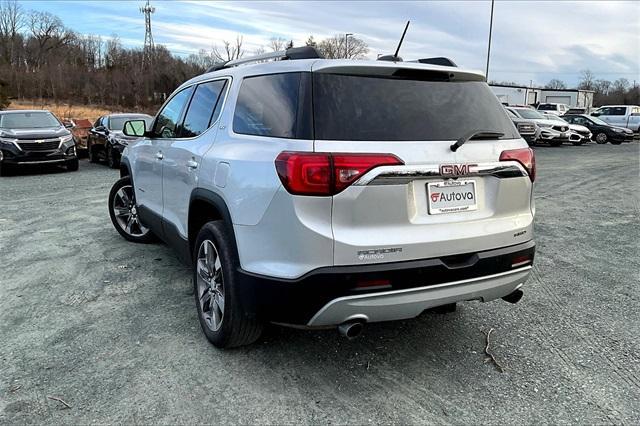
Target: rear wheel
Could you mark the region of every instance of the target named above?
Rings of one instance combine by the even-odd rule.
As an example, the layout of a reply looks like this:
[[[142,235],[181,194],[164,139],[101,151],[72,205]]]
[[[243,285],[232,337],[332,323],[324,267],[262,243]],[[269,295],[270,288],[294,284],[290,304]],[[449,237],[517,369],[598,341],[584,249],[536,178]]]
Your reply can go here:
[[[608,140],[607,134],[603,132],[599,132],[601,133],[596,134],[595,139],[596,143],[601,144],[606,144]]]
[[[145,243],[153,241],[153,235],[151,231],[140,222],[136,203],[134,190],[129,175],[118,180],[113,186],[109,195],[109,214],[112,222],[117,231],[128,241],[140,243]]]
[[[234,246],[222,221],[212,221],[205,224],[199,231],[194,248],[193,275],[195,301],[199,320],[202,330],[209,341],[218,348],[227,348],[251,344],[257,340],[261,334],[264,325],[255,318],[248,315],[243,308],[238,289],[239,283],[242,277],[237,271],[238,262],[234,250]]]

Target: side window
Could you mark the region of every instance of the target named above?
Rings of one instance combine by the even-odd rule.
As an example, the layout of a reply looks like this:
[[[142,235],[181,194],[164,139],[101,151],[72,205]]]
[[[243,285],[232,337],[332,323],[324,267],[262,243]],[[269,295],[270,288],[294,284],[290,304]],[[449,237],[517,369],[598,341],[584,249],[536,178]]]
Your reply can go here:
[[[181,126],[180,137],[194,137],[199,135],[210,127],[216,121],[219,116],[224,96],[223,95],[227,80],[218,80],[198,85],[192,98],[185,116],[183,125]]]
[[[611,110],[610,115],[614,115],[621,116],[626,115],[626,107],[614,107],[609,109]]]
[[[164,138],[173,138],[177,137],[177,125],[180,119],[183,110],[193,90],[193,87],[189,87],[176,94],[164,107],[159,113],[156,119],[152,134],[153,137]]]
[[[233,119],[233,129],[235,133],[262,136],[285,138],[312,139],[311,104],[310,92],[311,88],[309,73],[282,73],[245,78],[240,88]]]
[[[600,108],[598,111],[599,114],[602,115],[611,115],[611,108]]]

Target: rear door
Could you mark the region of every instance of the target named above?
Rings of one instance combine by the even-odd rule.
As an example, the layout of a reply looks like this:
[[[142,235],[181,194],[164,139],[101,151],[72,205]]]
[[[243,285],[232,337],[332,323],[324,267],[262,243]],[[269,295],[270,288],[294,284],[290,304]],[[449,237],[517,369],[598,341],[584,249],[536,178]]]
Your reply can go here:
[[[189,203],[192,191],[197,185],[199,170],[203,155],[208,151],[215,139],[217,128],[216,124],[223,104],[225,89],[228,83],[228,79],[224,78],[198,84],[195,88],[182,122],[179,128],[178,137],[170,141],[166,147],[163,163],[163,218],[166,226],[171,227],[170,231],[177,231],[182,239],[188,239],[188,232],[187,228]]]
[[[532,183],[518,163],[499,161],[502,151],[527,148],[498,100],[483,81],[450,80],[446,73],[398,70],[388,75],[354,75],[354,69],[313,72],[315,152],[394,154],[404,165],[378,167],[364,174],[356,182],[333,197],[332,226],[335,241],[334,263],[338,265],[400,261],[474,252],[521,243],[531,239],[532,213],[531,199]],[[463,135],[480,130],[499,132],[504,135],[470,140],[454,152],[450,146]]]

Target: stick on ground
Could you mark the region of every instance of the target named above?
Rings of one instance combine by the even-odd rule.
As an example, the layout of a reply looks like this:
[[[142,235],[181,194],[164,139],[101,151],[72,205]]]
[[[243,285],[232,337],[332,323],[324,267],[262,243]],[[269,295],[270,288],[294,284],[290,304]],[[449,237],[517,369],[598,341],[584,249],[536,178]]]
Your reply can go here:
[[[492,327],[486,334],[486,345],[484,351],[487,356],[489,356],[492,361],[501,373],[504,373],[504,368],[498,362],[494,356],[489,350],[490,344],[490,337],[491,333],[495,330]]]
[[[71,409],[72,407],[66,402],[60,398],[53,396],[47,396],[47,398],[52,400],[57,401],[63,404],[66,408]]]

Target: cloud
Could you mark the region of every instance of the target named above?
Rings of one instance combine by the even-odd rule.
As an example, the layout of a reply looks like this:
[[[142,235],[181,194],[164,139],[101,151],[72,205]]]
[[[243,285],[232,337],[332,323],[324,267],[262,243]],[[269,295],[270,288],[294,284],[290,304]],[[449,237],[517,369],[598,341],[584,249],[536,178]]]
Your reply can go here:
[[[251,52],[273,37],[292,39],[295,45],[301,45],[312,34],[317,40],[337,34],[352,33],[366,41],[370,47],[370,58],[394,51],[406,20],[412,20],[400,55],[407,59],[432,56],[449,56],[461,66],[484,70],[485,65],[491,2],[487,1],[349,2],[276,1],[260,2],[189,1],[171,2],[151,0],[157,11],[152,18],[155,42],[164,44],[176,54],[186,54],[222,45],[222,40],[234,40],[237,34],[243,34],[246,52]],[[511,1],[496,1],[495,6],[490,75],[492,79],[543,84],[551,78],[561,78],[571,85],[577,84],[581,69],[592,69],[598,78],[614,79],[622,76],[632,80],[640,71],[640,2],[592,1],[577,2]],[[90,13],[77,16],[77,2],[25,3],[30,7],[45,9],[58,15],[77,31],[106,34],[117,33],[125,40],[144,39],[143,19],[138,9],[142,1],[87,2],[83,7]]]

